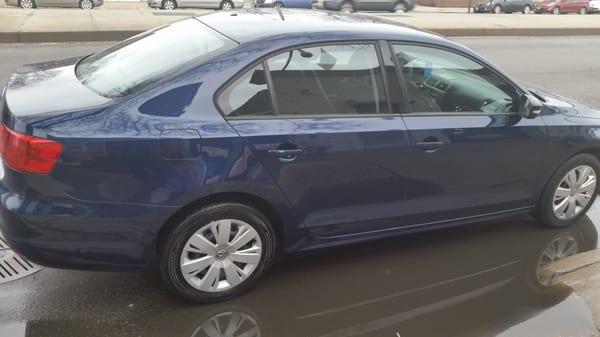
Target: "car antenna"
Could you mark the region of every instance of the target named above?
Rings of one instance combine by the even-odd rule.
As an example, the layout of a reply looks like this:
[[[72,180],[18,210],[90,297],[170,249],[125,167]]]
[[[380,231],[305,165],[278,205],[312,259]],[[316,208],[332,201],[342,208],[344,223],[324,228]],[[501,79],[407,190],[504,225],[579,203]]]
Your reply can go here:
[[[275,8],[279,15],[282,21],[285,21],[285,18],[283,13],[281,9],[281,6],[275,6]]]

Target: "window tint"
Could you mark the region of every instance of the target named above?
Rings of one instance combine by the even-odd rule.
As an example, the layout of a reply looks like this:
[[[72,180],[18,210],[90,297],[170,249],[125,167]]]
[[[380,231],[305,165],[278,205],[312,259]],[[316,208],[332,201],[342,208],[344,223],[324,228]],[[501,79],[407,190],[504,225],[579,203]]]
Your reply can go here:
[[[398,61],[408,92],[409,108],[411,112],[472,112],[499,113],[518,112],[519,95],[512,85],[489,69],[463,56],[444,50],[427,47],[393,44],[393,51]]]
[[[189,19],[146,32],[128,39],[84,59],[77,65],[76,74],[79,80],[86,86],[104,96],[111,97],[123,96],[157,80],[191,62],[205,60],[223,51],[234,47],[235,43],[210,29],[196,19]]]
[[[334,45],[297,49],[280,54],[268,60],[268,65],[273,84],[273,90],[276,98],[279,115],[335,115],[358,114],[372,114],[387,113],[387,108],[381,71],[376,50],[374,44],[365,44],[343,45]]]
[[[226,116],[251,116],[272,115],[273,111],[271,99],[263,67],[259,65],[250,70],[228,87],[218,98],[218,105]]]

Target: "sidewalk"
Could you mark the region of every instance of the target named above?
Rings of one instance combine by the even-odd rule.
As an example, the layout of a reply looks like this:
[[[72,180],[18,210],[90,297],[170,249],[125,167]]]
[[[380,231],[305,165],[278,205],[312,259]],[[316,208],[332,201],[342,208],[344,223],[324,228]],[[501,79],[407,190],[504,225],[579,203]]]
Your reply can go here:
[[[183,9],[172,11],[165,11],[150,9],[142,2],[108,2],[103,6],[90,11],[85,11],[78,9],[44,8],[29,10],[5,6],[0,9],[0,42],[57,42],[80,41],[107,41],[120,40],[148,29],[190,16],[202,15],[214,12],[213,10]],[[579,35],[600,35],[600,15],[539,15],[505,14],[500,15],[486,14],[470,14],[457,12],[466,9],[435,9],[423,7],[406,14],[382,13],[366,13],[370,15],[380,16],[396,21],[449,36],[556,36]]]

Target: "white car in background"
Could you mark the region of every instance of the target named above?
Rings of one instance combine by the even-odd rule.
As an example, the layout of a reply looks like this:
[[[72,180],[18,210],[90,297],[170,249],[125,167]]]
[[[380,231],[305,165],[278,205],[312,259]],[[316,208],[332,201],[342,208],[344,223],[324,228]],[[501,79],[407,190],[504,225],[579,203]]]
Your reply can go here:
[[[589,12],[592,13],[596,13],[600,12],[600,0],[592,0],[591,2],[590,0]]]

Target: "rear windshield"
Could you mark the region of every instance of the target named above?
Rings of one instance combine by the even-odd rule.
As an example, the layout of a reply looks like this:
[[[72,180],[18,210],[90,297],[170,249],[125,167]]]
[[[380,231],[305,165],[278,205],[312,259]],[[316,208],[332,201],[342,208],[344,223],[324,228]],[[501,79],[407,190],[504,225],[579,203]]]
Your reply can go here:
[[[187,64],[198,61],[206,60],[226,50],[234,47],[236,43],[211,29],[195,19],[188,19],[146,32],[121,42],[88,57],[79,62],[76,69],[76,75],[83,84],[101,95],[108,97],[124,96],[163,77]]]

